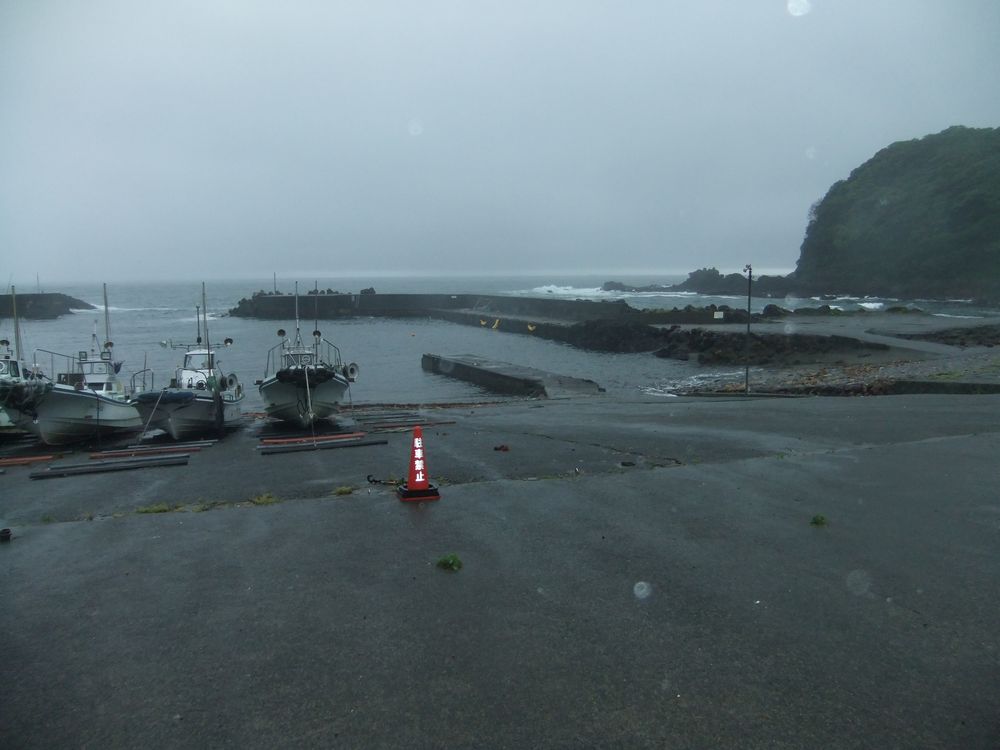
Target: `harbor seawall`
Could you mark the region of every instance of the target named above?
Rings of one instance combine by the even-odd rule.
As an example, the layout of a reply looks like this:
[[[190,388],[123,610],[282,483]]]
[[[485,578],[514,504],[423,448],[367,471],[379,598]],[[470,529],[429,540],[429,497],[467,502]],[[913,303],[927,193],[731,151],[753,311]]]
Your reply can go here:
[[[360,316],[393,317],[434,316],[442,312],[463,310],[478,313],[554,320],[569,322],[623,317],[636,312],[623,301],[600,301],[555,299],[466,294],[310,294],[298,296],[299,316],[326,319]],[[295,294],[256,293],[252,297],[242,299],[228,313],[233,316],[267,319],[293,319],[295,315]]]

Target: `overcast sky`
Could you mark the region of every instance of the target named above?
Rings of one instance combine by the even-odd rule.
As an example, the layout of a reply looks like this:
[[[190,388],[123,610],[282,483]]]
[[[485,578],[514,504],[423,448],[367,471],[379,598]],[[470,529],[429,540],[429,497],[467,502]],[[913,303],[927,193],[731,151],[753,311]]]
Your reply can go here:
[[[337,2],[0,0],[0,235],[5,281],[32,285],[38,272],[43,281],[245,277],[353,272],[502,273],[577,271],[619,277],[639,271],[683,273],[701,267],[793,269],[812,203],[882,147],[954,126],[1000,127],[1000,2],[993,0],[644,0]]]

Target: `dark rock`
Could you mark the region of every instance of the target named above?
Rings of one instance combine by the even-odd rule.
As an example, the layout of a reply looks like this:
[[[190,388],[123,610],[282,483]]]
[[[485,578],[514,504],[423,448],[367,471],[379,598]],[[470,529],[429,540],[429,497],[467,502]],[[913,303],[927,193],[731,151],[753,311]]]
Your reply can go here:
[[[74,310],[89,310],[96,309],[93,305],[75,298],[59,293],[17,293],[16,298],[16,304],[18,316],[25,319],[55,319]],[[11,295],[4,294],[0,296],[0,316],[11,318],[13,314],[13,301]]]
[[[780,318],[792,314],[792,311],[782,308],[775,304],[772,303],[765,306],[761,314],[766,318]]]

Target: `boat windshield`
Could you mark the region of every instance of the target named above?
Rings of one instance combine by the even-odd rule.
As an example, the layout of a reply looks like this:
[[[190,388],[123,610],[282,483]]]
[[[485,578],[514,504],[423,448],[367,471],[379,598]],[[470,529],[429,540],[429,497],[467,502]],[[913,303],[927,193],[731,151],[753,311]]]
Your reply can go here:
[[[190,369],[194,370],[201,369],[209,369],[211,366],[210,355],[203,353],[194,353],[185,355],[184,369]]]
[[[19,377],[19,368],[17,363],[12,360],[0,360],[0,375],[8,375],[12,377]]]
[[[90,375],[106,375],[110,372],[108,363],[102,362],[93,362],[84,364],[83,371],[84,373]]]
[[[303,366],[312,364],[312,353],[290,353],[285,355],[286,366],[289,367]]]

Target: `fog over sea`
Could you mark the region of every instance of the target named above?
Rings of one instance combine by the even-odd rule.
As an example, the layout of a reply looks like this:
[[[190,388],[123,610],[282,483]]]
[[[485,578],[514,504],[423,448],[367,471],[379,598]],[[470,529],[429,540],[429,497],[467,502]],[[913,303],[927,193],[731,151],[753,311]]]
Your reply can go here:
[[[630,395],[667,395],[680,385],[687,385],[710,373],[696,365],[642,354],[614,354],[585,351],[553,341],[428,319],[362,318],[318,321],[324,336],[339,347],[343,360],[360,365],[360,376],[349,392],[354,404],[472,402],[504,398],[463,382],[421,370],[422,354],[472,354],[595,381],[609,392]],[[296,279],[299,283],[301,328],[307,338],[315,327],[307,291],[315,287],[353,294],[369,286],[382,293],[471,293],[625,301],[635,308],[667,308],[716,304],[745,309],[747,297],[717,297],[686,293],[622,293],[601,291],[601,284],[612,279],[633,286],[679,283],[683,276],[663,276],[609,278],[550,274],[545,276],[330,277],[284,277],[230,281],[206,280],[209,334],[213,347],[229,336],[235,343],[218,354],[223,371],[238,375],[248,394],[244,410],[257,411],[263,407],[254,381],[264,375],[268,349],[278,343],[277,328],[294,333],[294,322],[237,318],[226,314],[240,299],[260,290],[294,293]],[[201,305],[201,282],[109,283],[108,287],[109,320],[116,361],[124,362],[120,373],[127,380],[140,369],[153,370],[156,388],[167,384],[184,351],[165,347],[161,343],[192,344],[196,337],[196,306]],[[101,283],[49,285],[43,284],[17,288],[17,292],[61,292],[95,305],[95,310],[79,311],[52,321],[22,320],[23,358],[30,362],[38,348],[68,354],[90,348],[95,325],[100,342],[106,337]],[[771,302],[791,308],[828,304],[847,310],[876,310],[902,302],[892,300],[841,298],[834,300],[752,298],[752,310],[758,311]],[[976,316],[980,313],[965,302],[925,303],[905,302],[942,315]],[[50,356],[39,352],[34,359],[48,375],[54,371]],[[11,320],[1,320],[0,335],[13,340]]]

